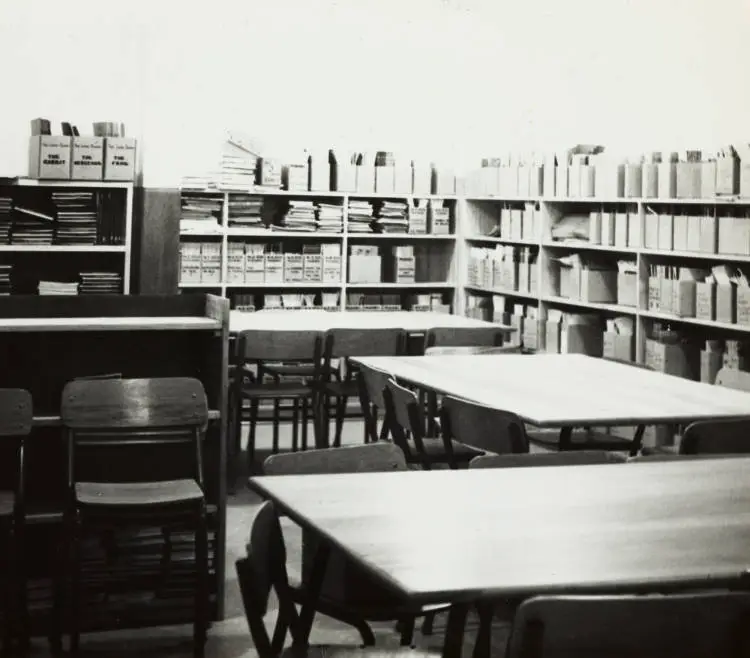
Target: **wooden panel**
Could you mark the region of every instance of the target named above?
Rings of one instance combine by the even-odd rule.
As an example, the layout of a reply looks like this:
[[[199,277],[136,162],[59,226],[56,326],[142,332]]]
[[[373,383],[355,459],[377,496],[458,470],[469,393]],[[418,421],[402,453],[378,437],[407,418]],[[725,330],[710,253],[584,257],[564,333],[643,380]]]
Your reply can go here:
[[[100,318],[145,317],[206,316],[206,296],[202,294],[184,295],[164,295],[134,296],[111,295],[49,296],[25,295],[13,295],[0,298],[0,318],[12,319],[17,318]]]
[[[135,241],[137,248],[135,266],[137,273],[136,291],[140,294],[176,294],[178,290],[179,274],[179,233],[180,211],[180,190],[167,188],[143,188],[138,191],[136,206],[137,225],[138,229]]]

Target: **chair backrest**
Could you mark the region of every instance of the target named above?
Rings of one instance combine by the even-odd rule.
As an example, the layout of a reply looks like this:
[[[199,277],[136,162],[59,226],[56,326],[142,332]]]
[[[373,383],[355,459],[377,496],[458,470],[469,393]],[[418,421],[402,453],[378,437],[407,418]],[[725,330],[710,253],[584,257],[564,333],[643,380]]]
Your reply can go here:
[[[6,436],[11,437],[22,437],[30,433],[33,421],[33,409],[31,393],[22,389],[0,389],[0,437]]]
[[[208,406],[205,391],[200,381],[193,378],[152,378],[138,379],[82,380],[69,382],[63,390],[61,406],[62,423],[68,434],[69,484],[75,482],[74,452],[77,447],[134,447],[146,445],[154,446],[170,444],[193,444],[195,477],[202,486],[202,435],[208,423]]]
[[[492,347],[478,346],[436,346],[425,348],[425,356],[446,355],[476,355],[481,354],[485,355],[490,354],[523,354],[523,348],[519,345],[509,345],[505,346]]]
[[[701,421],[690,424],[686,429],[681,440],[679,451],[683,455],[716,454],[745,454],[750,453],[750,420],[727,420],[725,421]]]
[[[416,457],[420,459],[423,468],[427,470],[431,468],[423,442],[425,422],[422,406],[416,393],[398,384],[392,378],[387,381],[383,395],[386,412],[386,420],[389,424],[391,435],[395,444],[402,449],[408,461]],[[408,443],[410,438],[413,442],[418,455],[413,455]]]
[[[271,501],[265,501],[258,506],[250,522],[249,538],[246,546],[247,554],[235,562],[235,566],[245,614],[253,641],[260,658],[274,658],[280,654],[282,650],[287,628],[291,628],[294,635],[298,620],[296,611],[290,594],[286,564],[286,548],[278,517]],[[263,619],[268,611],[270,594],[274,589],[279,603],[279,612],[272,640],[266,630]]]
[[[502,345],[504,331],[496,327],[490,326],[486,327],[470,327],[436,328],[426,331],[424,349],[438,346],[442,347],[491,346],[498,346]]]
[[[404,453],[399,447],[389,442],[379,442],[362,445],[304,451],[271,455],[263,463],[264,475],[320,474],[401,471],[407,469]]]
[[[519,417],[512,413],[498,410],[454,397],[447,396],[443,399],[441,411],[441,427],[446,438],[499,454],[518,453],[529,453],[529,444],[524,424]]]
[[[325,336],[324,356],[327,362],[332,358],[359,356],[396,356],[403,353],[406,345],[406,332],[401,329],[386,328],[384,329],[373,328],[369,329],[330,329]]]
[[[727,368],[723,368],[717,373],[714,384],[720,386],[741,391],[750,392],[750,373],[743,371]]]
[[[626,457],[620,454],[606,451],[587,450],[563,451],[562,452],[544,453],[493,455],[481,456],[474,459],[469,464],[469,468],[512,468],[568,466],[594,465],[616,463],[622,463],[626,462]]]
[[[358,369],[359,373],[357,380],[360,404],[369,442],[374,442],[380,439],[385,440],[390,432],[389,422],[387,418],[387,411],[383,394],[390,376],[388,373],[365,366],[359,365]],[[383,415],[382,424],[382,431],[378,432],[378,417],[381,411]]]
[[[323,333],[315,331],[299,331],[291,329],[266,331],[262,330],[249,330],[241,332],[239,336],[236,354],[236,359],[241,362],[302,361],[309,361],[317,363],[322,359]]]
[[[508,645],[508,658],[571,658],[575,656],[597,656],[619,658],[738,658],[747,654],[750,631],[750,595],[739,592],[715,592],[670,595],[610,596],[548,596],[529,599],[520,606],[516,614]]]

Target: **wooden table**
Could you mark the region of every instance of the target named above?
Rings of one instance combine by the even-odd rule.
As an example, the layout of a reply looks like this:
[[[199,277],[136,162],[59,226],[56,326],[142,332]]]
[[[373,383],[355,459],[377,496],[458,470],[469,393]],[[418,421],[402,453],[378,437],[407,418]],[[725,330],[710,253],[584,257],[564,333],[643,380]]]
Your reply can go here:
[[[439,328],[491,327],[508,332],[514,331],[514,327],[491,323],[462,316],[433,312],[387,311],[375,311],[367,312],[307,310],[270,310],[257,312],[230,311],[230,332],[237,333],[246,330],[277,330],[294,328],[303,331],[325,331],[338,328],[350,329],[381,328],[394,328],[403,329],[409,333],[425,333],[428,329]]]
[[[414,357],[371,357],[353,358],[355,362],[390,373],[395,377],[424,389],[469,400],[488,406],[513,412],[526,422],[539,427],[571,428],[593,426],[640,426],[631,449],[639,445],[644,425],[649,425],[750,417],[750,394],[702,383],[584,355],[538,354],[534,355],[445,355]],[[570,431],[561,438],[561,449],[570,438]]]
[[[420,471],[343,475],[317,475],[250,478],[250,487],[272,501],[298,524],[326,539],[407,599],[424,604],[450,602],[465,610],[466,603],[502,597],[524,597],[544,593],[664,591],[697,587],[724,586],[737,581],[750,564],[750,458],[521,469]],[[430,501],[415,512],[414,500]],[[311,610],[306,611],[305,624],[312,623]]]

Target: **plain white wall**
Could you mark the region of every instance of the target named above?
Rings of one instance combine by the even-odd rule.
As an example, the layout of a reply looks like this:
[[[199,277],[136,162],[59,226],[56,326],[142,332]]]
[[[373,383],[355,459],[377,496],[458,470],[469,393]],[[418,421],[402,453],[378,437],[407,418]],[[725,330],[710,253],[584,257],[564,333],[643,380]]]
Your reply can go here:
[[[405,155],[464,166],[475,164],[480,156],[512,150],[550,150],[594,141],[619,152],[711,147],[750,138],[750,85],[746,69],[750,61],[750,2],[746,0],[286,0],[214,0],[202,4],[160,0],[119,2],[84,0],[0,0],[0,109],[0,176],[24,173],[29,119],[39,116],[73,121],[87,134],[93,120],[125,120],[129,133],[142,138],[146,185],[175,185],[182,174],[199,172],[211,165],[225,128],[235,128],[258,137],[271,154],[279,156],[303,148],[388,149]]]

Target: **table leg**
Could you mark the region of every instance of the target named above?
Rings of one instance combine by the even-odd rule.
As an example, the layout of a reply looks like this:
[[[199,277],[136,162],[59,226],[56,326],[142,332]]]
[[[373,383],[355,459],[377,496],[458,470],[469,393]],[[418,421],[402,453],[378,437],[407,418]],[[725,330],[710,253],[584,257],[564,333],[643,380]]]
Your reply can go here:
[[[298,647],[306,647],[309,643],[309,638],[315,614],[327,567],[330,550],[330,544],[321,538],[317,546],[309,580],[305,586],[305,599],[300,611],[298,627],[294,641],[294,645]]]
[[[461,658],[465,627],[469,606],[464,603],[453,605],[450,609],[448,618],[442,655],[445,658]]]
[[[632,442],[630,447],[629,456],[633,457],[638,455],[642,447],[642,440],[645,429],[645,425],[638,425],[635,432]]]

